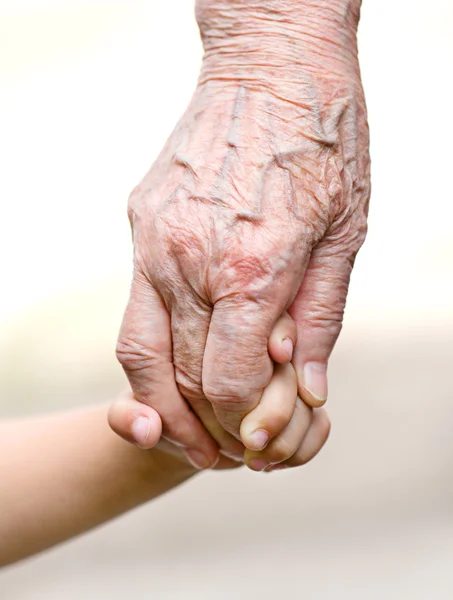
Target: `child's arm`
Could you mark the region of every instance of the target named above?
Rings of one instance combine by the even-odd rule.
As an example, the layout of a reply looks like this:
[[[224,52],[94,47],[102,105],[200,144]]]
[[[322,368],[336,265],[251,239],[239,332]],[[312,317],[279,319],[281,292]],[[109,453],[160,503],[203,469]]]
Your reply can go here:
[[[99,406],[74,412],[24,420],[18,420],[0,423],[0,565],[5,565],[47,548],[96,526],[161,494],[191,477],[196,471],[183,459],[159,450],[143,451],[122,440],[110,430],[107,421],[107,407]],[[151,433],[157,443],[160,434],[160,424],[157,415]]]

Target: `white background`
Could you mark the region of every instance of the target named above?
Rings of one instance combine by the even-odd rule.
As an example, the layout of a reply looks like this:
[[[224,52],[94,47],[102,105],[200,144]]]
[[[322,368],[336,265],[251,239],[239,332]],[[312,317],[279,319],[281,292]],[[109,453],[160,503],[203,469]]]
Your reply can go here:
[[[355,267],[343,336],[331,363],[333,436],[323,455],[306,469],[265,478],[247,473],[209,475],[100,531],[0,575],[0,596],[5,599],[118,598],[134,593],[146,598],[274,598],[277,594],[309,599],[453,598],[453,440],[453,388],[450,378],[453,335],[453,232],[452,151],[453,5],[450,0],[365,0],[360,31],[360,54],[372,135],[373,187],[369,236]],[[186,105],[196,81],[201,52],[191,0],[105,1],[94,0],[0,1],[0,234],[1,414],[19,414],[107,399],[123,384],[113,356],[115,337],[127,296],[131,262],[131,243],[126,211],[127,194],[147,170]]]

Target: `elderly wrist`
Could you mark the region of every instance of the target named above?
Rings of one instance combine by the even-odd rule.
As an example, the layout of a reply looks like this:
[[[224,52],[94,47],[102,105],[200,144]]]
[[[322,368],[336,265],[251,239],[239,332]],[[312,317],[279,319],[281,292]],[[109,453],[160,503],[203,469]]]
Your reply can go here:
[[[239,75],[252,67],[256,73],[285,71],[300,67],[322,70],[346,71],[357,62],[357,49],[356,36],[361,0],[331,0],[327,2],[318,2],[311,0],[277,0],[271,3],[246,0],[197,0],[197,17],[205,51],[204,64],[215,64],[218,69],[223,64],[236,67]]]

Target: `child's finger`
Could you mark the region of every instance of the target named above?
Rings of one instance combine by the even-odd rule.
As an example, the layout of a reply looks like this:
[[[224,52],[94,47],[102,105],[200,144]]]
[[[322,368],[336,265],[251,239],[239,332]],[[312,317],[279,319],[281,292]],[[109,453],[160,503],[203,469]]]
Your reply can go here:
[[[329,417],[325,409],[316,407],[313,411],[313,417],[308,431],[302,442],[301,446],[293,456],[282,464],[276,465],[270,468],[271,471],[289,467],[295,467],[303,465],[307,463],[315,457],[325,444],[329,436],[331,426]]]
[[[131,392],[129,392],[120,397],[109,409],[108,420],[110,426],[114,432],[127,441],[133,443],[143,449],[151,449],[159,442],[162,432],[162,422],[158,413],[151,407],[135,400]]]
[[[297,395],[297,381],[294,369],[290,363],[288,364],[275,366],[273,378],[264,391],[261,400],[257,407],[244,417],[241,424],[240,431],[241,440],[248,450],[259,451],[265,448],[271,439],[280,433],[288,424],[293,416]]]
[[[221,449],[222,454],[234,460],[242,462],[244,450],[243,444],[223,428],[217,420],[213,408],[211,404],[203,399],[197,399],[193,398],[191,401],[191,406],[203,423],[206,429],[217,443]]]
[[[268,346],[268,351],[271,358],[275,362],[283,364],[291,362],[294,348],[297,340],[297,325],[286,311],[277,321],[269,339]]]
[[[221,454],[219,456],[219,460],[213,469],[214,470],[223,470],[234,469],[239,468],[243,466],[243,461],[239,462],[233,459],[227,457]]]
[[[277,437],[270,442],[266,449],[260,452],[252,452],[247,450],[244,455],[244,461],[249,468],[256,471],[262,471],[272,465],[284,462],[291,458],[300,448],[307,433],[309,431],[312,418],[312,409],[305,405],[298,397],[293,415],[289,424]]]

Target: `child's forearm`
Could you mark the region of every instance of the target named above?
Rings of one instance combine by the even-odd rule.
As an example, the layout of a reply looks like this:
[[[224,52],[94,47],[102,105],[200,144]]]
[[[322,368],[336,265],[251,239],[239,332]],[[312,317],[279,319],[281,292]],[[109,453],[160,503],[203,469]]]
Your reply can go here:
[[[5,565],[47,548],[96,526],[136,506],[161,494],[189,478],[195,471],[182,461],[158,450],[143,451],[117,437],[108,427],[105,407],[101,406],[70,413],[32,419],[0,423],[0,565]]]

